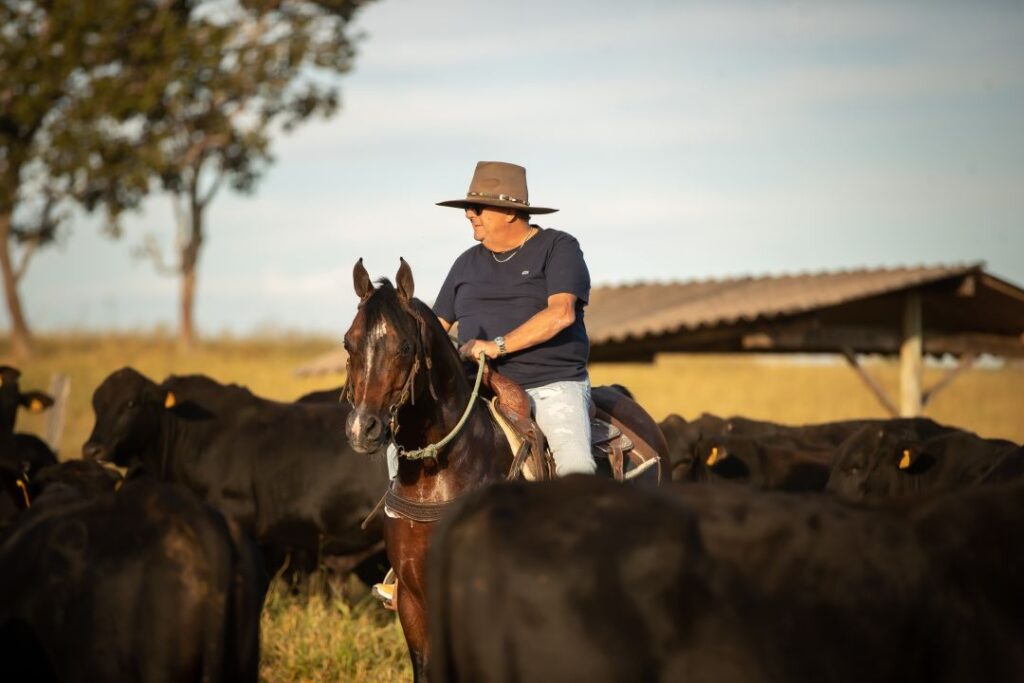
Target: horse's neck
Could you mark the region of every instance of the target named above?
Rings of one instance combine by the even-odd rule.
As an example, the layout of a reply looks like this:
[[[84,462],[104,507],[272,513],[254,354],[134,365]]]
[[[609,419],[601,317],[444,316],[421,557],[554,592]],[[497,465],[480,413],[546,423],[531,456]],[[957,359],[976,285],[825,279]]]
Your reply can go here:
[[[399,433],[396,441],[407,450],[436,443],[445,437],[458,423],[471,400],[476,403],[466,422],[454,438],[442,451],[436,462],[401,460],[399,468],[399,484],[413,485],[427,498],[436,495],[448,499],[457,492],[494,478],[508,469],[495,446],[496,428],[478,398],[474,397],[462,363],[448,340],[435,341],[436,352],[425,370],[422,386],[417,386],[416,405],[407,405],[399,414]],[[436,390],[436,398],[432,395],[429,382]]]
[[[434,340],[432,347],[435,351],[429,359],[421,365],[421,376],[414,380],[415,394],[399,413],[399,432],[395,440],[407,450],[438,442],[456,426],[471,396],[471,389],[465,376],[461,362],[452,349],[443,347],[440,343],[449,344],[447,340]]]

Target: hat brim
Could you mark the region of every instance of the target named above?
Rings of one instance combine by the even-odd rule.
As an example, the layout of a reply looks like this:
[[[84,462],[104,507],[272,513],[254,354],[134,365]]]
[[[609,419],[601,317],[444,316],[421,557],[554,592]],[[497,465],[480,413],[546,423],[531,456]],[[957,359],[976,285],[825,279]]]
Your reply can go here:
[[[467,199],[458,199],[435,203],[438,206],[465,209],[467,207],[480,205],[524,211],[530,214],[547,214],[557,212],[558,209],[553,208],[530,206],[525,206],[519,203],[502,200],[486,198],[475,198],[471,200]]]

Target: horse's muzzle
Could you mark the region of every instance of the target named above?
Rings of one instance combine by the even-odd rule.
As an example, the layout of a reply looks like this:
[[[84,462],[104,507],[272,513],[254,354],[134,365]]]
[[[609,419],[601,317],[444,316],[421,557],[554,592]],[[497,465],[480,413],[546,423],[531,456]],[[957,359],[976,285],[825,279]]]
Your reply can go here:
[[[370,453],[378,450],[383,446],[387,434],[386,423],[378,416],[362,409],[354,409],[349,415],[346,421],[346,435],[350,444],[355,451],[362,453]]]

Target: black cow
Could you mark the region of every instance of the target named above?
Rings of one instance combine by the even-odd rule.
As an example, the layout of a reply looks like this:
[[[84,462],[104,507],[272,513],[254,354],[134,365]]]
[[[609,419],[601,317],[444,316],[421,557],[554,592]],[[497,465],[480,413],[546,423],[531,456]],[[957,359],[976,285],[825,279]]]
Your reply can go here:
[[[797,450],[818,451],[836,448],[856,432],[866,426],[879,426],[885,429],[896,429],[913,432],[922,438],[953,430],[926,418],[912,418],[889,420],[870,419],[841,421],[818,424],[793,426],[735,416],[724,418],[705,413],[690,422],[672,413],[659,424],[669,445],[673,481],[695,481],[707,478],[700,465],[715,445],[714,440],[720,437],[743,436],[760,441],[773,440],[777,443],[788,442]]]
[[[295,565],[298,553],[315,563],[321,554],[334,557],[333,567],[340,570],[357,569],[365,581],[379,580],[380,567],[376,559],[383,547],[381,519],[377,518],[364,531],[360,526],[388,485],[385,460],[354,453],[345,438],[344,424],[350,408],[345,404],[300,404],[271,402],[231,388],[221,393],[209,378],[170,378],[161,386],[127,367],[110,375],[96,390],[92,399],[97,424],[82,450],[86,458],[107,460],[122,466],[142,466],[162,479],[182,483],[249,531],[264,549],[270,567],[275,569],[290,552]]]
[[[97,462],[84,460],[69,460],[42,469],[29,483],[28,492],[31,501],[35,501],[45,495],[52,496],[56,490],[85,499],[95,498],[109,492],[117,490],[123,481],[121,474],[115,469],[103,466]]]
[[[593,477],[576,476],[539,484],[505,483],[474,492],[456,504],[436,528],[430,551],[428,600],[431,650],[431,680],[458,683],[464,681],[786,681],[807,682],[1024,680],[1024,546],[1018,539],[1024,516],[1024,485],[963,493],[902,509],[853,509],[824,496],[754,492],[744,488],[671,485],[653,490],[622,486]]]
[[[44,500],[53,500],[59,497],[72,497],[76,499],[90,499],[115,491],[122,481],[121,475],[115,470],[91,461],[73,460],[44,467],[29,479],[20,469],[13,470],[0,463],[0,544],[14,530],[19,514]]]
[[[296,399],[296,403],[336,403],[340,402],[344,387],[339,387],[309,392]]]
[[[1024,476],[1024,451],[1012,442],[998,439],[986,439],[962,430],[950,430],[923,436],[911,429],[888,427],[866,426],[849,438],[837,451],[826,489],[852,501],[876,501],[931,490],[947,490],[991,481],[1008,480]]]
[[[50,396],[40,391],[21,392],[19,384],[20,371],[10,366],[0,366],[0,461],[5,462],[9,467],[20,468],[29,478],[41,468],[57,462],[57,457],[45,442],[34,435],[14,432],[18,409],[23,408],[33,412],[40,412],[52,406],[54,402]]]
[[[48,491],[32,509],[20,517],[13,532],[0,548],[0,654],[4,680],[81,682],[160,681],[258,681],[259,617],[267,581],[255,549],[240,530],[184,489],[145,478],[127,482],[118,492],[89,497],[76,496],[67,491],[53,498]]]
[[[28,485],[24,479],[23,468],[15,464],[0,459],[0,530],[10,523],[20,512],[28,508],[30,504]]]
[[[690,470],[690,480],[695,481],[718,481],[743,482],[757,489],[791,491],[823,491],[829,476],[833,448],[829,445],[804,441],[785,436],[771,436],[757,437],[725,434],[699,442],[696,448],[697,457]]]

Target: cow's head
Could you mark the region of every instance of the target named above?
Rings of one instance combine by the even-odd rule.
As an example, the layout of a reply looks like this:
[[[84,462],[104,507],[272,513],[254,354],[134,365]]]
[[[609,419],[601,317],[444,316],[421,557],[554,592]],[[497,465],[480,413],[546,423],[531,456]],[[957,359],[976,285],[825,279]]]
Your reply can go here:
[[[424,324],[413,302],[414,285],[411,270],[406,262],[402,259],[394,287],[386,280],[381,280],[375,289],[361,259],[356,263],[353,273],[355,291],[360,300],[356,315],[344,338],[345,348],[348,354],[345,395],[353,408],[346,421],[346,435],[354,450],[364,453],[373,452],[385,445],[395,427],[398,410],[415,397],[415,377],[425,362],[420,328]]]
[[[660,428],[668,446],[669,460],[671,468],[671,479],[677,481],[694,479],[695,471],[696,446],[700,438],[700,426],[693,422],[689,422],[677,414],[670,414],[658,424]]]
[[[54,401],[49,395],[40,391],[21,392],[19,384],[21,372],[17,369],[9,366],[0,366],[0,433],[8,434],[13,433],[18,409],[23,408],[35,413],[43,411],[52,406]]]
[[[91,435],[83,446],[83,458],[112,462],[120,466],[126,466],[137,463],[142,454],[151,448],[161,429],[161,413],[173,404],[173,397],[154,382],[133,369],[126,367],[114,372],[103,381],[94,393],[92,403],[95,416],[95,425]]]
[[[852,435],[838,448],[825,489],[848,500],[860,501],[884,498],[920,488],[922,482],[913,480],[931,469],[936,459],[927,452],[925,445],[910,429],[894,428],[871,425],[860,429]]]
[[[758,457],[757,444],[753,439],[730,436],[703,439],[697,446],[697,458],[703,467],[716,476],[725,479],[742,480],[749,479],[751,475],[750,465],[755,462]]]

